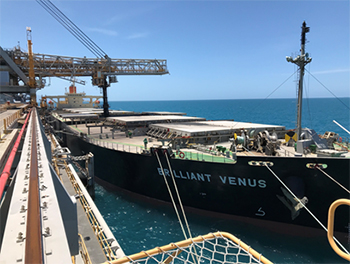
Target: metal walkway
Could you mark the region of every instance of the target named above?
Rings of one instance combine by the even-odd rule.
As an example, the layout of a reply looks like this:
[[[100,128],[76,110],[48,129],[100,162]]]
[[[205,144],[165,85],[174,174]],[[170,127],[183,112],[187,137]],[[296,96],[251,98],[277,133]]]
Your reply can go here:
[[[119,258],[125,255],[98,211],[92,200],[84,189],[72,166],[68,166],[64,159],[60,159],[60,163],[55,162],[58,175],[52,165],[51,143],[46,136],[38,115],[34,107],[30,115],[19,162],[16,170],[12,177],[6,192],[2,197],[0,215],[0,263],[100,263],[110,260]],[[12,148],[13,138],[7,144],[6,149],[1,151],[0,155],[5,156],[0,160],[6,160],[8,150]],[[93,212],[94,217],[93,222],[86,212],[86,208]],[[17,130],[6,136],[15,138]],[[79,200],[87,201],[83,206]],[[99,225],[99,230],[93,227]],[[106,239],[101,241],[101,236]]]

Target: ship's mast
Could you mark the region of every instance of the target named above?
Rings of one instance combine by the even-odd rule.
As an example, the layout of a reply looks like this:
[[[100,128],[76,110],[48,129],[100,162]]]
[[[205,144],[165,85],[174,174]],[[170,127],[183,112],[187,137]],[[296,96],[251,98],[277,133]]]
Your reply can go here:
[[[309,63],[312,59],[308,57],[308,55],[305,51],[306,33],[309,32],[310,27],[306,27],[306,22],[304,21],[302,25],[301,40],[301,54],[295,58],[294,59],[291,57],[287,57],[287,61],[296,64],[299,68],[299,73],[298,94],[297,115],[297,132],[298,140],[302,139],[301,138],[301,134],[302,126],[301,124],[302,108],[303,84],[304,71],[305,65]]]

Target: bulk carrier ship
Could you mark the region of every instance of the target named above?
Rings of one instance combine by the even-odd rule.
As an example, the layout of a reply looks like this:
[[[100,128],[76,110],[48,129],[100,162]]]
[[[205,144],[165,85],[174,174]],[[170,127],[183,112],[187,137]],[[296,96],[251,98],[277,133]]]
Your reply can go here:
[[[64,106],[56,103],[47,104],[46,119],[56,133],[74,155],[82,155],[92,152],[95,157],[95,171],[99,172],[96,176],[98,182],[105,186],[117,188],[158,201],[170,202],[174,193],[178,192],[182,202],[188,209],[198,209],[203,212],[224,214],[257,224],[283,230],[298,230],[305,234],[305,229],[320,228],[320,223],[326,225],[328,208],[336,199],[349,198],[350,155],[348,145],[341,141],[337,134],[330,132],[319,135],[312,129],[301,127],[301,116],[304,66],[312,60],[305,51],[305,37],[309,29],[304,21],[302,26],[301,41],[301,54],[295,58],[287,57],[287,61],[294,63],[299,67],[298,108],[297,129],[289,130],[282,126],[230,121],[209,121],[202,118],[188,116],[184,113],[156,112],[137,113],[124,111],[110,111],[108,118],[103,116],[103,110],[92,108],[92,103],[82,105],[79,101],[85,96],[74,91],[66,94]],[[347,239],[349,228],[349,208],[338,208],[335,221],[335,231],[340,233],[341,240]]]

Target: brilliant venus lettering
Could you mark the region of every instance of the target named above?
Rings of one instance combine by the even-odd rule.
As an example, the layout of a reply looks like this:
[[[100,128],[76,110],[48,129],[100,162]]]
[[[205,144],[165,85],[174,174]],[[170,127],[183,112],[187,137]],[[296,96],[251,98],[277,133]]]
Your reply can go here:
[[[266,181],[261,179],[249,178],[241,177],[223,176],[219,175],[219,182],[226,185],[226,184],[234,186],[238,186],[254,188],[258,187],[259,188],[266,188],[267,186]],[[173,170],[172,173],[175,178],[194,181],[209,182],[213,182],[213,177],[211,174],[194,172],[190,172],[186,171],[187,172]],[[170,171],[167,169],[163,169],[165,176],[170,177],[172,176]],[[157,168],[158,172],[158,174],[162,176],[163,174],[161,168]]]

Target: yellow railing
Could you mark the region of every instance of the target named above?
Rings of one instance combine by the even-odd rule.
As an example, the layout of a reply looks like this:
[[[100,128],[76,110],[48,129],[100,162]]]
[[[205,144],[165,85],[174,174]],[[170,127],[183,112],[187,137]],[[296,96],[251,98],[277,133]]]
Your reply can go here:
[[[193,257],[201,262],[205,260],[215,263],[219,263],[233,256],[230,253],[230,248],[237,248],[238,250],[236,256],[228,262],[233,263],[245,263],[238,256],[244,253],[249,263],[251,263],[248,258],[254,258],[256,263],[271,264],[273,263],[256,251],[236,237],[229,233],[223,232],[217,232],[185,240],[149,250],[121,258],[117,260],[106,262],[103,264],[108,264],[137,263],[148,263],[147,259],[151,259],[157,263],[170,263],[172,260],[175,264],[175,259],[181,254],[187,253],[193,256]],[[193,247],[194,245],[208,241],[216,240],[218,239],[224,239],[225,243],[209,243],[211,244],[210,248],[214,250],[206,259],[202,254],[206,248],[202,248],[196,251]],[[223,256],[221,260],[216,259],[221,253]],[[225,248],[220,252],[214,251],[220,248]],[[156,255],[162,255],[157,262]]]
[[[350,261],[350,255],[346,253],[339,249],[339,248],[336,244],[333,237],[334,227],[334,216],[336,208],[341,205],[346,205],[350,206],[350,200],[348,199],[339,199],[334,202],[331,205],[329,209],[328,216],[328,228],[327,237],[330,244],[334,251],[341,257],[347,260],[348,261]]]
[[[83,238],[81,234],[79,232],[78,236],[79,234],[79,238],[80,252],[81,256],[83,260],[84,264],[92,264],[88,251]]]
[[[5,134],[7,129],[21,116],[23,109],[20,109],[11,115],[3,119],[2,126],[0,128],[0,139],[2,138],[2,134]]]
[[[102,250],[107,260],[113,260],[117,258],[110,246],[107,238],[94,213],[91,209],[91,208],[83,193],[75,179],[66,162],[65,160],[64,162],[67,174],[75,190],[76,194],[78,194],[80,198],[79,199],[85,212],[87,217],[89,220],[91,226],[98,240]]]

